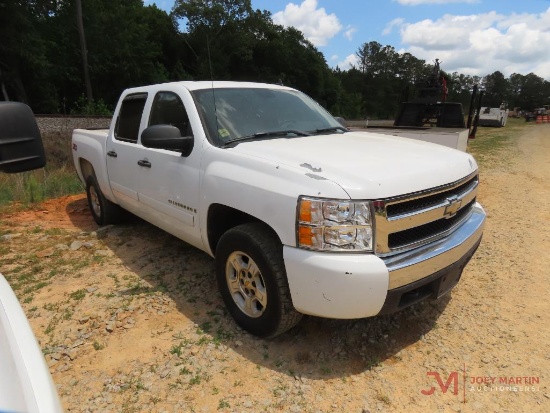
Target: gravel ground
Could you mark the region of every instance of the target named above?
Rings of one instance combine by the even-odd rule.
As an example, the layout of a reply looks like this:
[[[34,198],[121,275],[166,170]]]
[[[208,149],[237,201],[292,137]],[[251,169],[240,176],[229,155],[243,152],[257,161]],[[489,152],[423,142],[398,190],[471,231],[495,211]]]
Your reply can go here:
[[[142,221],[98,229],[91,219],[82,194],[50,201],[33,210],[0,216],[0,269],[19,296],[44,353],[67,412],[400,412],[405,410],[427,412],[550,412],[549,370],[550,359],[548,323],[549,305],[550,171],[550,125],[529,125],[510,145],[482,158],[480,200],[489,214],[483,242],[453,293],[436,302],[423,303],[393,315],[361,320],[341,321],[306,317],[295,329],[271,341],[261,340],[241,331],[227,314],[215,284],[213,259]]]

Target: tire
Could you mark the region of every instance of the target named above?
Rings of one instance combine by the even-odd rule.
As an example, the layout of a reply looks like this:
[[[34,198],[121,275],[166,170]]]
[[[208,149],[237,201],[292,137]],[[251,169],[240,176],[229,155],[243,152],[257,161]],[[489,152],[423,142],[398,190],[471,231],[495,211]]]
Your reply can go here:
[[[96,178],[92,175],[87,178],[86,183],[86,191],[89,209],[96,223],[101,226],[115,223],[119,220],[120,214],[120,207],[107,199],[105,197],[102,193]]]
[[[232,228],[221,237],[216,249],[216,273],[219,289],[226,306],[238,325],[252,334],[264,338],[274,337],[283,333],[297,324],[303,316],[293,308],[284,265],[281,243],[271,229],[262,223],[249,223]]]

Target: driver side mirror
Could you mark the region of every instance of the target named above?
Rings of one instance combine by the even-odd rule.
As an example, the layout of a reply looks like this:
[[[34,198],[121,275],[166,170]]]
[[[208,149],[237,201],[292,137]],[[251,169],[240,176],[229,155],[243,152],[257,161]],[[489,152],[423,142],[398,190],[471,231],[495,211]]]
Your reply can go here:
[[[45,166],[46,162],[45,154],[41,137],[37,124],[32,111],[29,106],[19,102],[0,102],[0,171],[8,173],[17,173],[37,169]]]
[[[162,124],[147,127],[141,134],[141,142],[143,146],[150,148],[181,151],[182,156],[186,157],[191,154],[194,144],[194,136],[182,136],[180,131],[176,126]]]

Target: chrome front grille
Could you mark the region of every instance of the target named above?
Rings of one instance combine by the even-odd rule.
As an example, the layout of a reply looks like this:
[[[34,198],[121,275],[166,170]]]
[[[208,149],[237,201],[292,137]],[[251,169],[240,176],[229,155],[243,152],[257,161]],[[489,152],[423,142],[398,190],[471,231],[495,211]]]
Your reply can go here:
[[[462,222],[468,218],[475,203],[479,181],[477,172],[467,177],[454,183],[419,193],[411,194],[403,197],[374,201],[376,233],[376,253],[381,256],[386,256],[412,249],[444,237],[455,230]]]

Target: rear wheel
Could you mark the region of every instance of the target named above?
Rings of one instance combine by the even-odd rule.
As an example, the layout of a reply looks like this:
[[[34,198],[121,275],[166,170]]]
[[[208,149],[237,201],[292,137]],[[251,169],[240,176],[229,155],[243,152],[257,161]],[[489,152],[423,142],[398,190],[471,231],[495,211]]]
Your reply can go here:
[[[284,266],[281,243],[271,229],[261,223],[251,223],[238,226],[226,232],[219,241],[216,251],[216,271],[218,284],[220,292],[229,311],[239,325],[246,330],[255,335],[262,337],[273,337],[287,331],[299,322],[302,315],[295,310],[292,303]]]
[[[87,178],[86,183],[86,190],[89,208],[93,217],[97,224],[101,226],[116,223],[120,216],[120,207],[107,199],[105,197],[102,193],[96,178],[92,175]]]

